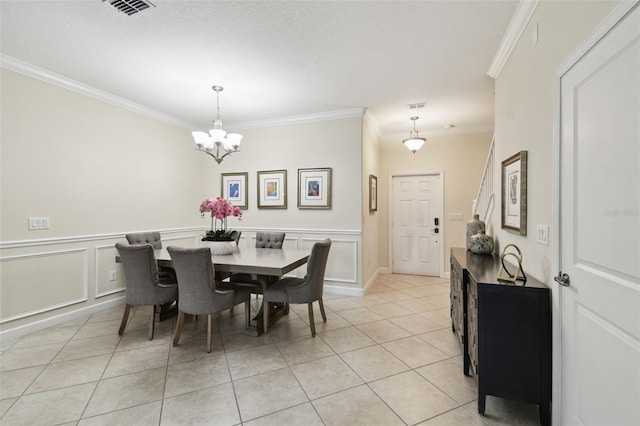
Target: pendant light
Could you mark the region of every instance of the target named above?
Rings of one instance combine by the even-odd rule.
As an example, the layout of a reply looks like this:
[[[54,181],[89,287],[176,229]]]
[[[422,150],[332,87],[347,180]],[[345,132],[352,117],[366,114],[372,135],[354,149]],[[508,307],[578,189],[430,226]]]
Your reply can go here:
[[[413,116],[410,118],[413,122],[413,129],[410,133],[410,137],[404,140],[403,139],[403,144],[411,151],[415,154],[422,146],[426,142],[426,138],[419,137],[418,132],[415,127],[415,122],[420,118],[417,116]]]

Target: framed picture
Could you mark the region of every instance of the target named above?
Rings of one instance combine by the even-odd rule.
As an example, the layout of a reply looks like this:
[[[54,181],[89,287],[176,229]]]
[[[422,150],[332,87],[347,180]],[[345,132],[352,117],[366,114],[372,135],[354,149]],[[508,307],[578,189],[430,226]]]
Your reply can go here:
[[[527,235],[527,151],[522,151],[502,161],[502,229],[524,236]]]
[[[298,209],[331,209],[331,180],[332,168],[308,168],[306,169],[298,169]]]
[[[258,209],[287,209],[287,170],[272,170],[270,171],[257,171],[258,199]]]
[[[234,205],[243,210],[248,208],[247,186],[248,176],[248,172],[242,173],[222,173],[222,197],[226,199]]]
[[[374,175],[369,175],[369,212],[373,212],[377,211],[377,177]]]

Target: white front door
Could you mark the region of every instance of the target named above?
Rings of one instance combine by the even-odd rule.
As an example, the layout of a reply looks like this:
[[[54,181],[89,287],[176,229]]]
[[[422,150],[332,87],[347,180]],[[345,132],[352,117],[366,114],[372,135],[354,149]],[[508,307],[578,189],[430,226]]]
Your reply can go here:
[[[561,373],[560,424],[565,425],[640,425],[640,8],[636,8],[634,12],[619,23],[560,77],[560,269],[568,278],[560,289],[561,349]]]
[[[431,175],[392,176],[392,218],[392,272],[419,275],[439,276],[441,260],[442,222],[441,214],[442,206],[442,186],[440,173]]]

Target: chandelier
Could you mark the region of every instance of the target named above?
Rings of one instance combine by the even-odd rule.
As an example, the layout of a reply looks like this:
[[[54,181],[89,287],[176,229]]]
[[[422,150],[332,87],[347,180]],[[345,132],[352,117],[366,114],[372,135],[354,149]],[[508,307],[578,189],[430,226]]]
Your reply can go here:
[[[200,131],[194,131],[192,134],[197,149],[209,155],[220,165],[224,158],[231,154],[239,151],[239,147],[242,139],[242,135],[234,133],[228,133],[222,129],[222,123],[219,102],[219,94],[224,88],[220,86],[213,86],[212,89],[216,92],[217,102],[217,114],[216,118],[213,122],[214,126],[208,133]]]
[[[419,137],[418,132],[415,128],[415,122],[420,118],[417,116],[413,116],[410,118],[413,122],[413,131],[411,131],[409,138],[403,140],[403,144],[411,151],[415,154],[422,146],[426,142],[426,138]]]

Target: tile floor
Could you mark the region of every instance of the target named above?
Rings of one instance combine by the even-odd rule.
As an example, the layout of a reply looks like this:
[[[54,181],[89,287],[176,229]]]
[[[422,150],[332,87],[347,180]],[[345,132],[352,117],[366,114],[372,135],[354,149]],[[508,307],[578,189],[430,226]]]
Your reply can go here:
[[[136,309],[122,338],[116,335],[123,308],[113,309],[28,335],[15,342],[0,342],[0,425],[196,425],[438,425],[538,425],[537,407],[489,397],[485,416],[477,415],[474,382],[462,374],[461,348],[450,328],[449,307],[449,285],[447,279],[401,275],[381,275],[364,298],[324,294],[328,322],[322,323],[316,302],[317,336],[311,339],[306,306],[298,304],[265,335],[253,338],[243,334],[243,308],[225,312],[217,318],[212,353],[206,353],[206,321],[187,321],[179,347],[171,347],[174,320],[157,323],[155,338],[147,341],[149,307]]]

